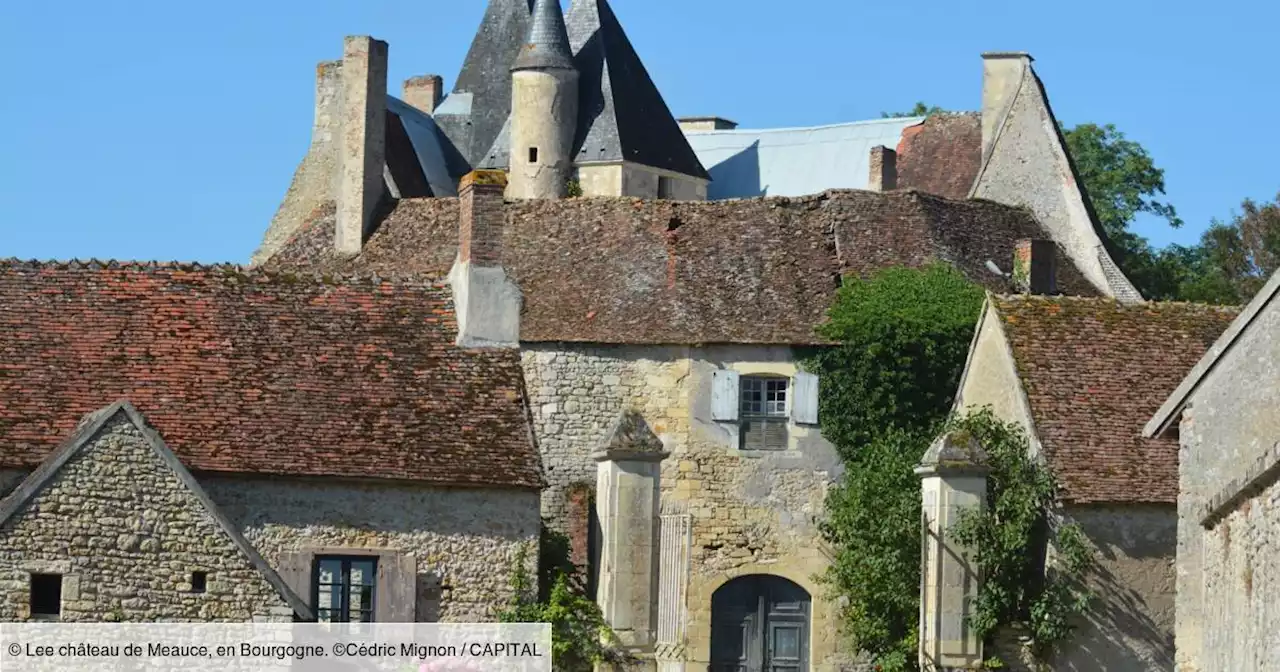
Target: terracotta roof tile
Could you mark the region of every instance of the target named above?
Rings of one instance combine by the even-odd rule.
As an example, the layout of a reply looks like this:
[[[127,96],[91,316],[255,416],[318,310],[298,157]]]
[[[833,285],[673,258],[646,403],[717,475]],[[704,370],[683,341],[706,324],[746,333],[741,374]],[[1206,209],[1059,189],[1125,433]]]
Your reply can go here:
[[[974,280],[998,293],[1011,291],[1007,279],[986,269],[988,259],[1009,272],[1017,239],[1049,237],[1027,211],[984,201],[952,201],[916,192],[831,191],[817,196],[686,203],[609,197],[508,203],[505,207],[504,264],[518,282],[525,298],[520,333],[523,341],[673,344],[724,343],[806,344],[820,342],[813,329],[824,320],[842,273],[868,275],[892,265],[918,266],[937,260],[952,262]],[[445,273],[456,258],[458,199],[401,200],[354,260],[332,256],[333,211],[318,211],[267,267],[402,272]],[[1065,293],[1095,295],[1096,291],[1061,254],[1059,284]]]
[[[433,280],[305,277],[249,271],[233,266],[46,264],[3,261],[0,270],[0,434],[0,467],[34,467],[72,431],[82,416],[117,400],[128,400],[143,412],[188,467],[196,471],[413,480],[447,485],[540,487],[540,463],[527,420],[519,355],[514,351],[468,351],[454,347],[456,324],[448,288]]]
[[[981,116],[977,113],[931,115],[922,124],[905,129],[897,151],[898,187],[908,189],[913,189],[955,199],[967,198],[980,170],[982,145]]]
[[[1125,306],[1109,299],[995,297],[994,304],[1007,335],[1030,406],[1037,435],[1060,482],[1066,501],[1175,503],[1178,491],[1178,442],[1174,439],[1146,439],[1141,436],[1145,423],[1235,317],[1239,309],[1183,303],[1153,303]]]

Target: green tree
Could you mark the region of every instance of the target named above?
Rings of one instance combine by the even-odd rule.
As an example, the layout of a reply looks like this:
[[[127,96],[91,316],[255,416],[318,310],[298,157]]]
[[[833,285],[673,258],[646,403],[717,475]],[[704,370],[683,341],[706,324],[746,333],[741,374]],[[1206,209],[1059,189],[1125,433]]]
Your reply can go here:
[[[894,118],[923,117],[946,112],[943,108],[936,106],[930,106],[923,102],[917,102],[911,110],[906,112],[881,112],[881,118]]]
[[[1183,223],[1172,205],[1156,200],[1155,196],[1165,194],[1164,171],[1156,166],[1153,159],[1142,145],[1129,139],[1112,124],[1101,126],[1091,123],[1084,123],[1063,131],[1067,146],[1093,206],[1100,225],[1112,240],[1128,249],[1137,237],[1128,230],[1137,214],[1146,213],[1162,218],[1173,228],[1180,228]]]
[[[847,460],[858,461],[858,449],[892,428],[913,432],[931,429],[945,417],[955,392],[976,321],[984,299],[984,291],[948,265],[936,264],[923,269],[889,268],[868,280],[849,278],[838,292],[827,321],[819,329],[820,336],[840,344],[809,357],[809,365],[827,381],[820,403],[824,436],[833,441]]]

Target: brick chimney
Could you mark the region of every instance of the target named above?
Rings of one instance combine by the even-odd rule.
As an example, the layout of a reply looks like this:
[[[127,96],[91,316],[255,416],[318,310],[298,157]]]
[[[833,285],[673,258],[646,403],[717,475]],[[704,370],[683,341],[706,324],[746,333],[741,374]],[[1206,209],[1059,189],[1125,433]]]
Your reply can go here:
[[[1053,295],[1057,293],[1056,280],[1057,246],[1052,240],[1038,239],[1024,239],[1017,242],[1015,251],[1012,277],[1018,291],[1025,294],[1042,295]]]
[[[384,188],[388,43],[366,36],[345,37],[341,71],[342,83],[341,126],[338,148],[339,167],[335,243],[337,254],[345,256],[358,255],[372,227],[375,211]]]
[[[720,117],[710,116],[705,116],[701,117],[687,117],[678,119],[678,124],[683,132],[696,131],[733,130],[737,128],[738,123]]]
[[[870,156],[868,185],[867,190],[881,192],[895,190],[897,185],[896,151],[883,146],[876,146],[871,149]]]
[[[443,79],[438,75],[423,75],[408,79],[403,84],[403,90],[402,97],[405,103],[429,115],[433,114],[443,98]]]
[[[988,52],[983,54],[982,141],[982,154],[986,157],[999,130],[999,126],[1031,66],[1033,58],[1025,52]]]
[[[453,292],[458,328],[457,346],[471,348],[519,348],[519,322],[522,299],[519,289],[507,275],[502,265],[505,218],[504,192],[508,181],[503,171],[473,171],[461,179],[459,187],[459,245],[457,257],[449,278]]]

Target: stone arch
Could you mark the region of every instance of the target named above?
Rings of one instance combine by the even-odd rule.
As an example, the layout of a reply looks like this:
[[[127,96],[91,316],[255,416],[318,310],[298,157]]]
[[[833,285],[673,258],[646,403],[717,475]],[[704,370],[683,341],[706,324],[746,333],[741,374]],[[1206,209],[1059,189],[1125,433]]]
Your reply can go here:
[[[774,573],[748,573],[729,579],[716,588],[711,597],[710,670],[714,672],[728,672],[740,670],[763,671],[781,670],[807,672],[811,658],[812,593],[796,582]]]

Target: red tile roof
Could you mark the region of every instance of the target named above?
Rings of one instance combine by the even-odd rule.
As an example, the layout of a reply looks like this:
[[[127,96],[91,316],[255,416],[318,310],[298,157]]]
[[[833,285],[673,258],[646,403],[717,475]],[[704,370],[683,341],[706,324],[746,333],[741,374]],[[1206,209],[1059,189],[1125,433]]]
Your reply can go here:
[[[247,271],[234,266],[40,264],[4,261],[0,267],[0,467],[33,467],[70,434],[84,415],[117,400],[126,399],[142,411],[188,467],[195,471],[409,480],[445,485],[541,487],[540,462],[527,419],[520,359],[515,350],[467,351],[453,346],[456,324],[448,288],[433,280],[329,279]]]
[[[504,265],[517,281],[525,298],[520,330],[522,341],[669,344],[728,343],[810,344],[820,342],[814,328],[824,320],[842,274],[868,275],[893,265],[918,266],[938,260],[953,263],[975,281],[999,293],[1011,291],[1008,280],[986,269],[988,259],[1009,272],[1017,239],[1049,237],[1028,211],[985,201],[953,201],[917,192],[834,191],[812,197],[685,202],[615,198],[579,198],[554,201],[513,202],[505,204]],[[318,212],[269,263],[268,267],[349,271],[446,273],[457,255],[458,199],[401,199],[354,260],[332,256],[333,208]],[[1096,291],[1063,254],[1059,256],[1059,285],[1066,293],[1096,295]]]
[[[1145,423],[1235,317],[1239,309],[1184,303],[1154,303],[1126,306],[1109,299],[995,297],[993,302],[1009,341],[1030,407],[1037,435],[1060,482],[1065,500],[1078,503],[1107,502],[1174,503],[1178,492],[1178,442],[1174,439],[1146,439],[1141,436]]]
[[[982,148],[981,117],[979,113],[944,114],[931,115],[921,124],[905,129],[897,150],[898,187],[905,189],[913,189],[954,199],[967,199],[980,169]]]

